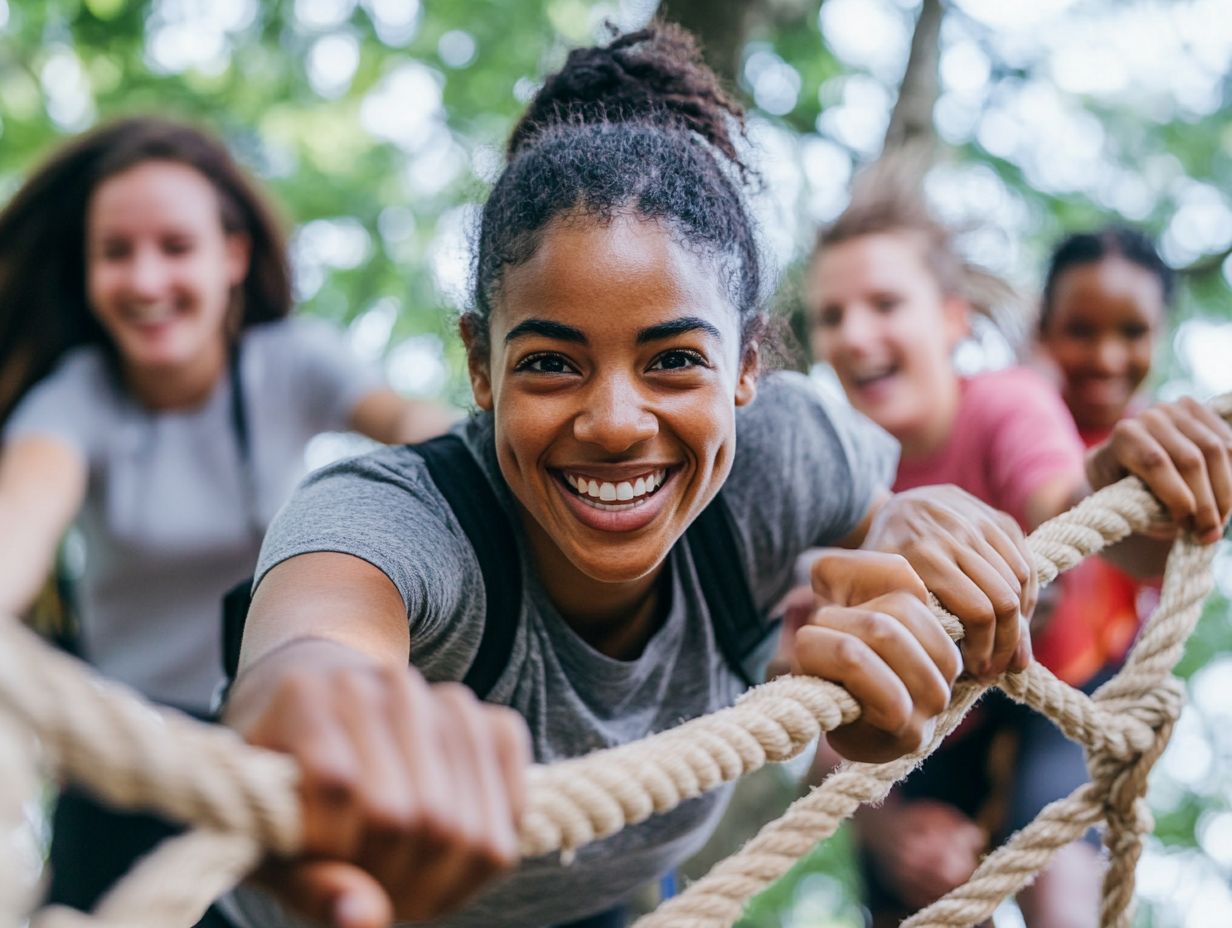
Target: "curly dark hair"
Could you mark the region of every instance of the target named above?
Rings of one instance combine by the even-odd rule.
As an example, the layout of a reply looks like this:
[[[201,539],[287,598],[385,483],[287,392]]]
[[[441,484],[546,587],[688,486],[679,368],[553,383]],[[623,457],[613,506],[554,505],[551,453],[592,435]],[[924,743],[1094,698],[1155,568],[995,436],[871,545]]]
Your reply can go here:
[[[736,136],[744,133],[743,112],[701,60],[694,37],[676,25],[659,23],[616,38],[604,46],[573,50],[559,72],[549,76],[509,138],[508,163],[484,206],[478,239],[472,306],[463,316],[475,337],[474,348],[486,354],[488,323],[506,267],[522,264],[534,255],[546,227],[557,217],[571,213],[605,223],[624,212],[666,224],[685,246],[716,265],[740,320],[745,349],[757,343],[767,320],[761,304],[761,269],[756,237],[741,188],[755,176],[739,155]]]
[[[1138,230],[1124,225],[1109,225],[1097,231],[1071,234],[1061,241],[1053,251],[1045,280],[1039,322],[1040,332],[1045,331],[1052,314],[1057,285],[1064,272],[1076,266],[1095,263],[1110,257],[1119,257],[1155,275],[1160,283],[1164,307],[1170,306],[1175,292],[1176,273],[1160,256],[1151,237]]]
[[[283,230],[273,211],[220,141],[194,127],[153,116],[118,119],[71,141],[59,149],[33,173],[0,214],[0,422],[4,421],[27,390],[50,371],[64,352],[80,344],[99,344],[110,352],[113,345],[91,312],[86,291],[85,243],[87,210],[95,188],[104,180],[147,161],[170,161],[190,166],[209,180],[217,193],[222,225],[227,234],[242,233],[250,239],[249,272],[237,288],[242,308],[241,328],[287,315],[292,307],[292,289]]]

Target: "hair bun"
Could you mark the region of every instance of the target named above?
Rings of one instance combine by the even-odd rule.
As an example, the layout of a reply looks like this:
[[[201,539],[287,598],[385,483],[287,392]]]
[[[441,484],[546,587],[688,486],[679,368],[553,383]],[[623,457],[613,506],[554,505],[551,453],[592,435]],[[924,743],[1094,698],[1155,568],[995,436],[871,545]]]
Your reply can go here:
[[[626,122],[677,123],[701,136],[744,170],[733,140],[732,121],[743,132],[743,108],[722,89],[718,77],[702,60],[696,39],[679,25],[659,22],[638,31],[614,38],[608,45],[579,49],[570,52],[562,69],[548,77],[509,138],[508,154],[511,159],[546,130],[567,125]]]

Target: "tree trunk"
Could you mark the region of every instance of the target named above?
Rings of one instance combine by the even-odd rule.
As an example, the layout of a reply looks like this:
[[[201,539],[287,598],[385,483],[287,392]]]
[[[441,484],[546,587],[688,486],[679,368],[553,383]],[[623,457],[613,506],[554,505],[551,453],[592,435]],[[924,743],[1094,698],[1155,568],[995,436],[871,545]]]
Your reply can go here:
[[[933,110],[940,94],[939,67],[940,31],[944,13],[941,0],[924,0],[913,34],[909,57],[886,134],[882,156],[909,148],[927,151],[930,162],[936,138],[933,122]]]
[[[815,12],[818,4],[813,0],[660,0],[657,16],[685,27],[698,38],[706,61],[726,83],[734,84],[739,76],[744,47],[754,33],[765,26],[789,24]]]

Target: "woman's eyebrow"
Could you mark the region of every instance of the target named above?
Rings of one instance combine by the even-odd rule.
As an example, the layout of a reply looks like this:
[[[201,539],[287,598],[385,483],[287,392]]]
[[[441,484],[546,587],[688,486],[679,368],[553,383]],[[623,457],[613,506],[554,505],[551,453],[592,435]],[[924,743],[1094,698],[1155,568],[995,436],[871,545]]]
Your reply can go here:
[[[507,345],[518,338],[534,335],[586,345],[588,340],[585,334],[580,330],[561,323],[540,319],[528,319],[513,327],[504,338]]]
[[[636,340],[638,344],[670,338],[692,331],[701,330],[716,340],[721,341],[721,334],[715,326],[701,317],[693,316],[685,316],[639,330]]]

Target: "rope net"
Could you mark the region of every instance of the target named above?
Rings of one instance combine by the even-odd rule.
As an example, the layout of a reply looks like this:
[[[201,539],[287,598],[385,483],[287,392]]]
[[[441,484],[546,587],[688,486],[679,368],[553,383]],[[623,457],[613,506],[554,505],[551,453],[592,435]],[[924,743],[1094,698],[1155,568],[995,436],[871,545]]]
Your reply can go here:
[[[15,835],[38,797],[44,775],[78,783],[115,806],[151,811],[195,827],[147,855],[89,914],[53,905],[34,912],[38,854],[7,840],[0,848],[0,928],[30,923],[31,928],[188,928],[212,901],[233,887],[267,854],[293,855],[302,844],[296,769],[289,757],[248,746],[235,734],[153,705],[46,645],[12,618],[0,618],[0,834]],[[991,684],[1045,715],[1086,749],[1091,782],[1044,809],[1034,821],[985,858],[969,881],[905,922],[903,928],[965,928],[988,919],[1002,900],[1028,884],[1058,850],[1102,822],[1108,857],[1100,918],[1103,928],[1130,928],[1135,868],[1153,822],[1144,797],[1149,773],[1165,746],[1183,703],[1183,687],[1172,673],[1212,586],[1210,565],[1216,547],[1179,539],[1169,557],[1160,601],[1119,674],[1089,698],[1036,664]],[[842,687],[812,677],[784,677],[750,690],[733,706],[630,744],[531,769],[520,838],[523,857],[560,853],[567,859],[575,850],[766,765],[796,756],[821,734],[859,718],[859,705]],[[636,923],[637,928],[718,928],[736,923],[747,900],[779,877],[863,803],[878,802],[952,731],[989,686],[960,681],[928,744],[913,754],[882,765],[846,763],[710,873]],[[1039,527],[1027,540],[1042,585],[1085,558],[1164,517],[1161,506],[1136,478],[1125,478]],[[952,638],[961,638],[961,625],[933,598],[931,607]],[[1232,419],[1232,394],[1212,404],[1223,417]]]

